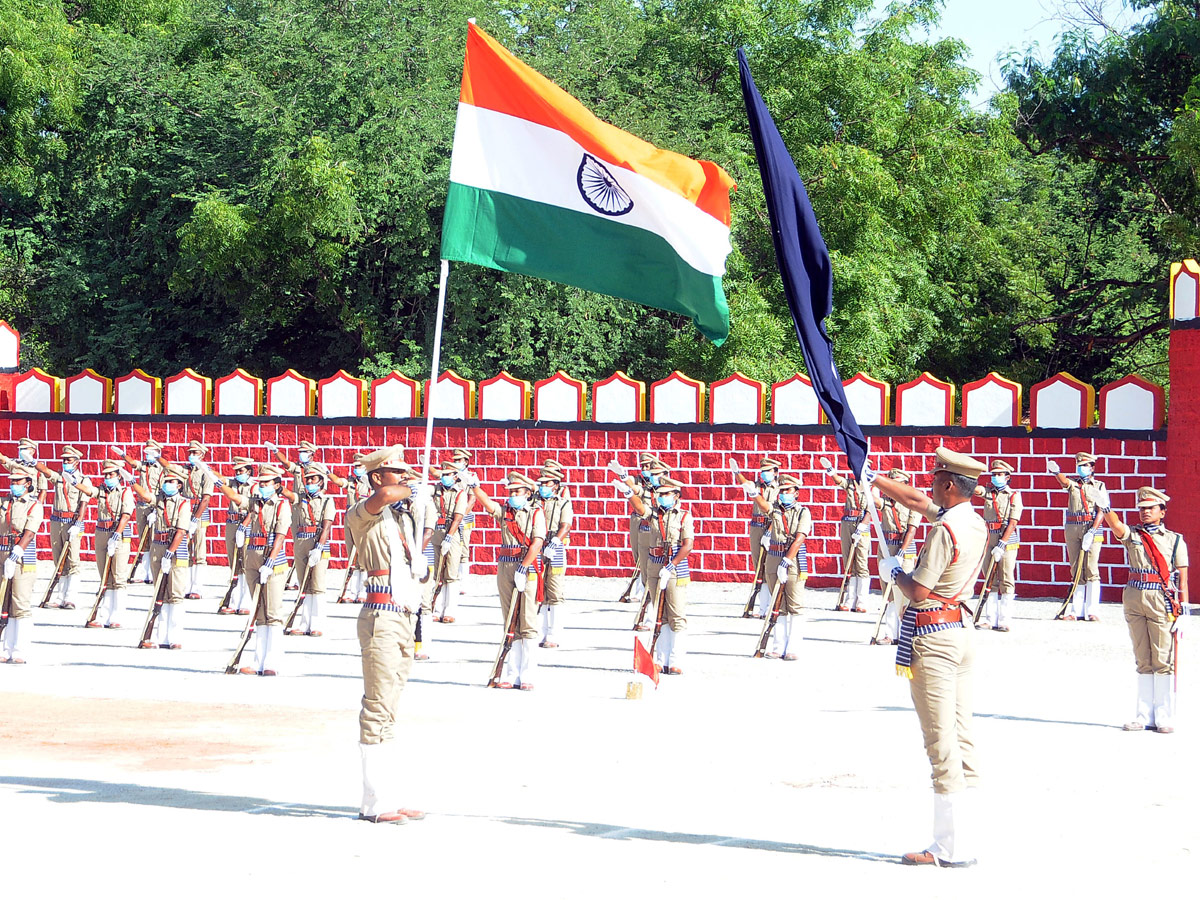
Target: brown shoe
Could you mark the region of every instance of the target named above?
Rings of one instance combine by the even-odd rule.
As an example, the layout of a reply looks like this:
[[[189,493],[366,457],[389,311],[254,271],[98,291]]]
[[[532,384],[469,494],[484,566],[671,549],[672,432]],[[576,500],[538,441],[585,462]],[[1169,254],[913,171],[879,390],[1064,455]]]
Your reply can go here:
[[[238,609],[234,614],[241,616],[247,616],[251,613],[249,609]]]
[[[306,636],[315,637],[321,637],[324,633],[316,629],[316,631],[311,631],[305,632]]]
[[[99,628],[104,627],[98,622],[93,620],[85,623],[85,627],[90,628]]]
[[[359,820],[382,824],[404,824],[408,821],[408,817],[398,811],[371,816],[364,815],[360,813],[358,817]]]
[[[848,611],[849,607],[845,604],[841,604],[836,607],[836,611]]]
[[[259,675],[259,671],[249,666],[238,669],[238,674],[247,675]]]
[[[451,624],[455,622],[455,616],[444,616],[437,620],[438,621],[445,624]]]
[[[1070,614],[1063,615],[1063,621],[1077,621],[1077,619],[1074,615]]]
[[[72,610],[76,609],[76,605],[70,601],[64,601],[59,604],[57,608],[64,610]]]
[[[110,623],[105,625],[104,624],[104,628],[111,629],[119,629],[123,626],[119,623]]]
[[[1086,620],[1089,622],[1099,622],[1100,618],[1095,615],[1089,615]]]
[[[173,650],[177,650],[182,649],[182,644],[174,643],[172,644],[164,645],[166,649]]]
[[[514,685],[512,683],[504,681],[500,681],[495,684],[495,688],[508,690],[509,689],[513,689]]]
[[[682,675],[682,671],[680,667],[671,666],[664,670],[666,674],[673,675]]]
[[[981,622],[975,626],[977,630],[992,630],[992,626],[988,623],[984,622]]]
[[[185,599],[201,599],[201,594],[194,592],[190,592],[185,594]]]
[[[152,641],[142,641],[139,645],[139,649],[153,649],[158,646]]]
[[[22,658],[17,657],[13,657],[9,659],[8,658],[7,663],[17,665],[26,664],[26,660]]]
[[[902,858],[902,863],[906,865],[932,865],[936,867],[955,868],[964,868],[973,866],[977,863],[974,859],[957,862],[947,862],[936,857],[928,851],[917,852],[905,854]]]
[[[791,653],[787,653],[781,658],[785,661],[796,661],[798,658],[796,654]]]
[[[1174,733],[1175,730],[1173,726],[1158,726],[1155,730],[1160,734],[1169,734]]]
[[[429,659],[429,655],[425,653],[421,652],[415,654],[414,659],[418,661],[424,661]]]
[[[522,683],[517,686],[519,690],[525,691],[529,691],[534,689],[534,685],[531,683]]]
[[[765,658],[772,659],[780,659],[780,654],[773,652],[769,652],[765,654]]]
[[[1011,629],[1007,626],[995,626],[994,630],[1001,633],[1008,633]]]
[[[554,649],[559,647],[559,644],[549,641],[542,641],[539,645],[539,647],[547,649]]]
[[[265,677],[272,677],[277,676],[278,673],[274,670],[264,669],[259,674]]]
[[[236,611],[230,607],[221,607],[218,611],[217,615],[227,615],[236,614]]]
[[[857,606],[853,608],[852,612],[857,613],[867,613],[867,608]]]
[[[894,642],[892,638],[886,636],[877,640],[877,645],[892,645]]]
[[[403,815],[408,819],[414,821],[418,821],[425,818],[425,812],[402,808],[396,811]]]

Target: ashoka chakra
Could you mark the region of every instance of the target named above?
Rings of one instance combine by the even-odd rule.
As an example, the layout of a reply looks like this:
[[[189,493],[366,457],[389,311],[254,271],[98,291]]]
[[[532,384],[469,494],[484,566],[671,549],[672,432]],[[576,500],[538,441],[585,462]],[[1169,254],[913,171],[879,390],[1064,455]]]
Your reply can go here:
[[[580,192],[586,202],[599,213],[610,216],[619,216],[628,213],[634,206],[632,199],[618,183],[606,167],[591,155],[585,153],[577,173],[577,181]]]

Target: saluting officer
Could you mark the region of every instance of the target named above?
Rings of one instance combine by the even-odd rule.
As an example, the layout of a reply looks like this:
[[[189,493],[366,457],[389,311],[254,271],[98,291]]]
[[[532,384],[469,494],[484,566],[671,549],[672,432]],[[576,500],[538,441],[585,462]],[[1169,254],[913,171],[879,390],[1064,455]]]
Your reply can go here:
[[[32,605],[37,563],[36,538],[44,517],[43,505],[38,499],[36,488],[38,473],[35,468],[17,463],[6,464],[10,474],[9,496],[0,501],[0,565],[4,579],[0,588],[0,614],[7,616],[3,647],[4,662],[12,664],[26,664],[33,628]]]
[[[750,552],[752,568],[756,570],[760,552],[764,554],[771,541],[771,513],[763,511],[772,509],[779,490],[779,472],[782,462],[766,456],[761,462],[757,479],[753,481],[741,474],[736,461],[731,458],[728,465],[745,492],[748,500],[752,500],[750,526]],[[759,595],[754,617],[763,617],[767,613],[770,600],[770,591],[765,580]],[[757,501],[761,498],[765,505]]]
[[[97,517],[94,539],[95,560],[99,576],[105,579],[104,588],[105,594],[95,620],[86,623],[87,627],[121,628],[120,620],[125,604],[126,585],[130,570],[130,545],[133,535],[133,519],[135,511],[135,499],[133,491],[125,482],[134,480],[132,473],[125,472],[116,460],[105,460],[102,466],[102,481],[98,491]]]
[[[18,441],[18,456],[15,461],[0,454],[0,463],[11,473],[17,465],[35,469],[38,462],[38,444],[33,440],[25,436]],[[39,471],[35,471],[35,485],[34,489],[35,498],[39,504],[43,504],[49,489],[49,483],[45,475]]]
[[[348,511],[345,522],[366,574],[366,597],[357,619],[357,634],[361,652],[363,688],[359,719],[363,790],[359,819],[375,823],[401,823],[424,818],[424,813],[399,806],[397,784],[400,773],[416,771],[410,759],[400,757],[399,748],[407,743],[396,740],[396,718],[400,697],[408,680],[414,656],[414,630],[421,592],[420,579],[427,577],[428,566],[418,550],[423,525],[421,518],[429,490],[419,483],[419,476],[403,461],[403,447],[398,445],[366,455],[360,460],[372,491]]]
[[[112,447],[113,453],[119,458],[123,459],[138,478],[137,482],[145,493],[135,490],[138,499],[135,512],[137,534],[140,542],[144,541],[142,536],[154,529],[155,500],[147,501],[143,496],[157,497],[163,477],[162,444],[150,437],[144,444],[141,460],[136,459],[119,447]],[[144,550],[134,570],[133,579],[151,583],[152,579],[151,564],[151,544],[143,543]]]
[[[1047,464],[1048,470],[1068,493],[1065,533],[1069,564],[1074,574],[1083,554],[1082,569],[1072,597],[1071,608],[1063,618],[1068,621],[1083,620],[1099,622],[1100,588],[1099,559],[1104,537],[1101,521],[1103,517],[1097,501],[1102,491],[1106,489],[1104,483],[1094,478],[1096,456],[1082,451],[1076,454],[1076,475],[1069,478],[1062,474],[1059,464],[1051,459]]]
[[[363,463],[366,453],[354,452],[350,478],[343,481],[341,486],[346,490],[347,499],[346,514],[357,504],[371,494],[371,489]],[[365,572],[355,556],[354,566],[348,567],[345,577],[351,584],[343,593],[345,599],[339,598],[339,602],[355,603],[365,599]],[[353,535],[348,528],[344,528],[344,538],[348,560],[354,549]]]
[[[235,456],[232,461],[233,477],[226,481],[217,481],[217,487],[227,499],[227,508],[225,512],[225,544],[231,579],[237,579],[230,598],[229,606],[220,608],[219,614],[249,615],[249,590],[246,584],[244,552],[245,532],[239,533],[239,526],[247,514],[252,496],[255,492],[254,477],[257,463],[249,457]]]
[[[868,567],[871,539],[866,508],[868,489],[854,477],[848,478],[836,474],[829,461],[823,457],[820,461],[826,473],[844,493],[844,510],[840,525],[840,533],[844,571],[849,573],[846,596],[837,609],[841,611],[850,610],[861,613],[867,612],[866,603],[870,595],[870,572]],[[870,492],[871,502],[879,503],[878,493],[873,488]]]
[[[468,488],[468,508],[464,517],[463,545],[462,561],[460,567],[459,590],[460,600],[465,588],[465,579],[470,574],[471,560],[471,544],[475,526],[475,499]],[[460,474],[470,468],[472,457],[470,452],[462,448],[455,448],[451,454],[451,463],[456,466]]]
[[[566,566],[566,551],[573,522],[573,507],[569,490],[564,483],[564,470],[556,459],[547,459],[543,463],[538,479],[537,500],[545,515],[548,539],[543,552],[546,559],[543,587],[542,636],[540,647],[549,649],[558,648],[562,626],[561,615],[565,599],[564,586]]]
[[[768,501],[764,491],[754,497],[755,509],[766,514],[768,524],[765,567],[766,585],[772,597],[777,588],[783,593],[780,614],[772,632],[773,649],[765,656],[792,661],[798,659],[793,649],[801,640],[798,628],[804,602],[804,589],[808,571],[806,543],[812,529],[810,510],[797,501],[801,482],[794,475],[784,474],[778,477],[773,501]],[[771,612],[769,605],[764,615]]]
[[[642,452],[639,457],[639,476],[635,478],[614,458],[607,467],[619,480],[613,484],[619,494],[629,501],[635,496],[653,505],[654,491],[664,477],[669,477],[670,470],[662,460],[647,452]],[[638,576],[629,594],[629,601],[638,602],[646,590],[654,589],[649,580],[649,569],[648,552],[653,540],[649,523],[633,506],[631,501],[630,537]]]
[[[326,493],[328,471],[322,463],[310,462],[303,471],[304,494],[294,500],[300,514],[294,517],[298,524],[294,537],[294,555],[296,562],[296,579],[305,592],[302,607],[298,613],[291,633],[319,637],[323,633],[317,628],[321,605],[324,600],[329,553],[329,542],[335,515],[334,498]]]
[[[246,580],[252,596],[257,592],[255,624],[255,663],[253,667],[241,667],[239,673],[276,676],[281,668],[284,652],[282,637],[284,582],[287,570],[285,546],[292,519],[291,505],[281,496],[283,472],[272,464],[262,464],[255,480],[257,486],[254,506],[247,524],[239,526],[245,540],[245,568]]]
[[[80,472],[81,451],[67,444],[61,451],[62,472],[55,472],[39,461],[35,467],[47,482],[53,485],[50,520],[51,560],[57,563],[65,547],[67,554],[62,575],[58,584],[59,592],[58,603],[49,605],[68,610],[76,608],[72,599],[74,583],[81,569],[80,552],[83,528],[83,514],[88,498],[97,493],[90,479]]]
[[[1015,468],[1003,460],[992,460],[990,471],[990,485],[986,488],[977,485],[976,494],[983,498],[983,517],[989,532],[988,549],[997,572],[993,573],[992,589],[986,599],[987,619],[979,626],[1008,633],[1011,607],[1015,594],[1016,559],[1019,546],[1017,528],[1023,509],[1020,492],[1011,489],[1010,480]]]
[[[187,494],[192,503],[190,586],[186,599],[200,599],[202,567],[207,564],[207,530],[211,517],[211,511],[217,478],[204,460],[209,450],[202,442],[194,440],[189,443]]]
[[[513,601],[520,604],[513,645],[505,661],[505,674],[500,686],[531,690],[536,672],[536,649],[538,638],[539,575],[542,569],[541,553],[547,536],[545,513],[531,501],[538,485],[523,473],[512,471],[507,478],[508,499],[502,507],[483,492],[474,473],[468,470],[463,473],[465,483],[471,488],[476,499],[499,526],[501,545],[497,553],[497,583],[503,620],[507,623]]]
[[[147,526],[154,528],[147,571],[158,571],[164,580],[157,593],[164,599],[155,627],[158,640],[148,639],[139,644],[142,649],[151,649],[158,646],[164,649],[181,649],[184,630],[184,603],[188,582],[187,570],[189,563],[188,537],[191,529],[191,504],[185,490],[188,472],[171,462],[158,467],[159,482],[157,492],[151,493],[140,480],[132,485],[133,492],[146,504],[154,504],[150,514],[146,516]]]
[[[656,602],[665,602],[664,622],[655,650],[656,660],[664,674],[681,675],[685,652],[687,587],[690,582],[690,569],[688,558],[694,543],[694,522],[692,514],[681,505],[683,484],[667,476],[661,476],[654,490],[653,507],[635,495],[629,500],[650,526],[651,542],[647,554],[648,567],[647,584],[656,594]]]
[[[903,571],[912,572],[916,561],[915,536],[919,518],[918,514],[888,497],[880,497],[876,502],[881,518],[881,524],[887,548],[881,548],[880,560],[891,555],[899,560]],[[894,587],[890,591],[885,588],[884,593],[888,598],[883,617],[883,636],[878,639],[877,644],[890,645],[898,638],[900,629],[899,610],[901,604]],[[910,484],[911,478],[902,468],[893,468],[888,473],[889,478],[900,484]]]
[[[969,456],[939,446],[931,478],[930,497],[912,487],[881,476],[874,481],[880,492],[927,518],[932,525],[911,576],[893,556],[880,565],[881,578],[892,579],[906,600],[896,658],[897,671],[910,679],[910,689],[931,764],[934,793],[933,841],[927,850],[904,855],[904,864],[964,867],[974,863],[968,788],[976,786],[978,775],[971,732],[974,651],[968,616],[964,616],[962,598],[969,597],[986,552],[987,527],[970,502],[985,465]]]
[[[1151,486],[1138,488],[1137,501],[1140,524],[1129,528],[1111,509],[1107,490],[1102,491],[1097,500],[1114,535],[1125,548],[1130,574],[1122,595],[1123,611],[1132,641],[1138,677],[1138,693],[1135,719],[1123,726],[1126,731],[1156,730],[1160,733],[1174,732],[1175,693],[1172,678],[1177,661],[1176,653],[1179,629],[1197,609],[1190,602],[1188,583],[1188,548],[1181,535],[1167,529],[1164,523],[1169,496]]]

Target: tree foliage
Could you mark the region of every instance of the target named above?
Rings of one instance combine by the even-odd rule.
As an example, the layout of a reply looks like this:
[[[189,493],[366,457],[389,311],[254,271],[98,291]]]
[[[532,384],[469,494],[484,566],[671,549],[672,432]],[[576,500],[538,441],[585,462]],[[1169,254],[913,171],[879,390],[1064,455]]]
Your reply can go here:
[[[1142,25],[1100,43],[1071,35],[1049,63],[1013,61],[1011,86],[986,113],[972,110],[967,99],[976,82],[959,41],[930,39],[941,0],[909,0],[877,15],[871,0],[547,0],[425,4],[393,0],[101,0],[84,2],[0,1],[0,312],[25,334],[25,359],[63,373],[88,365],[112,374],[137,366],[166,375],[188,365],[213,374],[241,365],[268,377],[290,367],[320,377],[342,368],[372,377],[396,368],[415,377],[427,368],[433,335],[440,233],[467,15],[608,121],[669,149],[717,161],[735,177],[733,244],[725,283],[732,317],[730,340],[716,349],[679,317],[563,286],[456,264],[449,283],[442,361],[467,376],[543,377],[558,368],[588,379],[622,369],[647,380],[677,369],[712,380],[738,370],[769,381],[803,368],[775,268],[767,217],[738,84],[734,50],[746,47],[757,81],[807,184],[835,266],[835,311],[830,324],[840,368],[901,382],[926,369],[961,382],[995,369],[1029,382],[1063,368],[1087,378],[1152,370],[1165,356],[1161,287],[1166,263],[1196,248],[1200,30],[1192,4],[1160,2]]]

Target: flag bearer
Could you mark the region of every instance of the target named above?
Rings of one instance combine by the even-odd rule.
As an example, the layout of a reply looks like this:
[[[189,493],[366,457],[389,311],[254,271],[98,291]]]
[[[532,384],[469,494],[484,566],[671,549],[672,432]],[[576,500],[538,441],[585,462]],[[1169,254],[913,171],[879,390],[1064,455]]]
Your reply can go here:
[[[201,599],[200,589],[202,582],[202,569],[207,563],[207,530],[210,521],[216,482],[216,477],[206,462],[208,447],[199,441],[194,440],[189,443],[187,492],[192,504],[190,584],[186,599]]]
[[[134,476],[124,471],[116,460],[106,460],[102,466],[102,481],[98,491],[97,518],[94,540],[95,559],[99,577],[105,578],[104,597],[95,620],[87,623],[88,627],[121,628],[120,619],[124,610],[126,586],[130,570],[130,545],[133,535],[133,521],[136,503],[133,491],[125,482],[133,480]]]
[[[304,493],[294,501],[300,512],[294,519],[299,523],[294,536],[294,552],[297,581],[304,593],[303,605],[298,613],[291,633],[319,637],[323,633],[317,628],[320,609],[325,597],[330,537],[335,516],[334,498],[326,493],[328,471],[322,463],[309,463],[303,473]]]
[[[147,571],[159,573],[163,578],[157,594],[163,598],[163,605],[156,623],[157,641],[148,638],[139,645],[146,650],[158,646],[164,649],[181,649],[184,630],[184,603],[188,582],[189,551],[188,538],[191,528],[191,504],[185,489],[189,473],[171,462],[159,467],[161,476],[157,493],[152,494],[140,480],[132,485],[134,493],[145,503],[153,503],[153,509],[146,519],[148,527],[154,527]]]
[[[977,487],[976,493],[983,497],[983,518],[988,527],[990,562],[985,562],[984,571],[992,564],[997,568],[992,576],[992,589],[986,599],[986,621],[979,626],[1001,632],[1008,632],[1011,608],[1015,595],[1015,581],[1016,561],[1019,544],[1017,529],[1023,510],[1020,492],[1011,489],[1010,480],[1015,468],[1003,460],[997,459],[992,462],[990,469],[990,483],[988,487]]]
[[[655,650],[656,661],[664,674],[681,674],[685,654],[686,612],[687,604],[686,591],[691,578],[688,558],[694,542],[694,524],[692,514],[681,506],[682,483],[663,475],[654,490],[653,507],[636,495],[630,498],[631,503],[650,525],[651,541],[647,555],[648,566],[647,585],[659,595],[658,601],[667,604],[663,615],[665,619]]]
[[[162,458],[163,444],[149,437],[144,444],[141,460],[136,459],[117,446],[112,447],[113,454],[124,460],[138,477],[138,483],[144,491],[135,491],[136,501],[136,529],[139,542],[143,548],[132,577],[135,581],[140,580],[150,584],[153,579],[151,568],[151,543],[141,536],[154,529],[155,523],[152,518],[155,514],[156,502],[142,499],[146,495],[156,498],[162,482],[165,462]]]
[[[978,776],[972,733],[972,688],[974,655],[971,628],[965,626],[962,599],[969,597],[986,551],[987,527],[970,502],[985,465],[970,457],[939,446],[931,476],[930,495],[880,475],[874,484],[883,495],[924,516],[932,524],[912,574],[904,573],[899,561],[892,556],[880,563],[881,578],[893,580],[906,601],[897,649],[897,671],[910,679],[910,690],[931,765],[934,794],[933,843],[925,850],[904,855],[905,864],[959,867],[974,864],[972,804]]]
[[[918,514],[888,497],[882,497],[876,502],[880,512],[882,528],[887,546],[886,553],[880,555],[880,560],[889,555],[899,559],[903,571],[911,572],[915,564],[916,556],[914,541],[919,518]],[[893,585],[883,591],[888,597],[883,617],[883,636],[876,642],[881,645],[891,645],[898,638],[900,625],[899,612],[902,602]],[[909,484],[911,479],[905,471],[899,468],[894,468],[887,473],[889,478],[901,484]]]
[[[62,472],[55,472],[39,461],[35,466],[39,473],[48,483],[53,485],[50,521],[51,558],[56,565],[65,547],[67,555],[58,585],[59,591],[58,602],[52,605],[62,609],[76,609],[72,600],[74,584],[81,570],[80,553],[83,528],[83,515],[88,497],[94,496],[97,492],[90,479],[80,472],[82,453],[74,447],[66,444],[60,452]]]
[[[735,460],[729,459],[730,468],[749,500],[753,501],[750,525],[750,543],[751,565],[756,571],[760,553],[766,553],[771,540],[771,512],[764,512],[764,504],[759,504],[756,498],[762,497],[768,510],[772,509],[779,490],[779,472],[782,462],[766,456],[760,463],[759,475],[755,481],[742,475]],[[770,595],[765,581],[759,592],[754,617],[761,618],[766,614]]]
[[[1137,489],[1137,504],[1140,524],[1128,527],[1111,509],[1107,490],[1100,491],[1097,501],[1115,537],[1125,547],[1130,574],[1122,596],[1123,611],[1132,641],[1138,677],[1138,693],[1135,719],[1123,726],[1126,731],[1156,730],[1160,733],[1174,732],[1175,694],[1173,679],[1177,658],[1179,632],[1196,612],[1196,606],[1190,603],[1188,583],[1188,548],[1181,535],[1167,529],[1164,524],[1169,496],[1155,488],[1147,486]]]
[[[532,501],[538,485],[525,474],[514,471],[507,476],[508,499],[502,507],[483,492],[474,473],[469,471],[463,472],[465,482],[472,490],[476,499],[499,526],[501,546],[497,554],[497,583],[503,620],[507,622],[513,602],[519,603],[514,642],[506,660],[504,679],[499,686],[531,691],[536,673],[536,647],[538,640],[539,575],[542,569],[541,553],[547,537],[545,513]]]
[[[9,496],[0,501],[0,564],[3,580],[0,590],[0,613],[8,617],[3,636],[3,662],[11,664],[25,664],[32,639],[33,621],[32,610],[37,561],[35,541],[45,514],[37,493],[37,469],[14,462],[7,466],[10,474]]]
[[[562,624],[562,612],[565,600],[564,585],[566,565],[566,552],[573,520],[573,507],[569,490],[564,484],[564,471],[556,459],[546,459],[539,474],[536,499],[545,516],[548,540],[543,551],[546,559],[542,611],[542,640],[539,646],[548,649],[559,647]]]
[[[853,477],[847,478],[836,474],[829,460],[822,458],[820,461],[826,473],[844,493],[844,510],[840,525],[840,531],[844,571],[849,573],[846,595],[838,610],[850,609],[855,612],[865,613],[867,601],[870,595],[870,574],[868,566],[871,539],[866,508],[868,489]],[[871,502],[879,503],[878,491],[871,490]]]
[[[808,571],[806,541],[811,532],[811,515],[808,509],[798,502],[801,480],[789,474],[783,474],[777,479],[774,501],[767,501],[763,492],[754,497],[755,509],[766,514],[768,523],[765,567],[766,585],[771,597],[782,581],[782,599],[779,616],[772,632],[773,648],[765,655],[769,658],[791,661],[798,659],[794,649],[800,644],[799,623],[803,607],[805,583]],[[771,615],[769,605],[764,615]]]
[[[1096,456],[1082,451],[1075,455],[1077,473],[1071,477],[1064,476],[1058,463],[1052,460],[1047,463],[1048,470],[1068,493],[1065,537],[1070,567],[1073,574],[1083,555],[1082,569],[1071,599],[1071,606],[1063,618],[1068,621],[1083,620],[1098,622],[1101,587],[1099,571],[1099,558],[1104,539],[1102,523],[1103,516],[1097,502],[1100,493],[1106,489],[1104,483],[1094,477]]]
[[[424,818],[424,813],[399,806],[399,774],[416,771],[411,758],[403,755],[412,742],[397,734],[396,719],[400,697],[405,688],[413,662],[416,613],[422,598],[419,579],[425,577],[428,567],[418,550],[423,524],[420,519],[429,495],[416,474],[403,461],[403,447],[397,445],[365,455],[361,460],[372,491],[348,511],[345,522],[366,573],[366,597],[356,622],[363,674],[359,743],[363,778],[363,791],[359,819],[370,822],[399,824]]]

